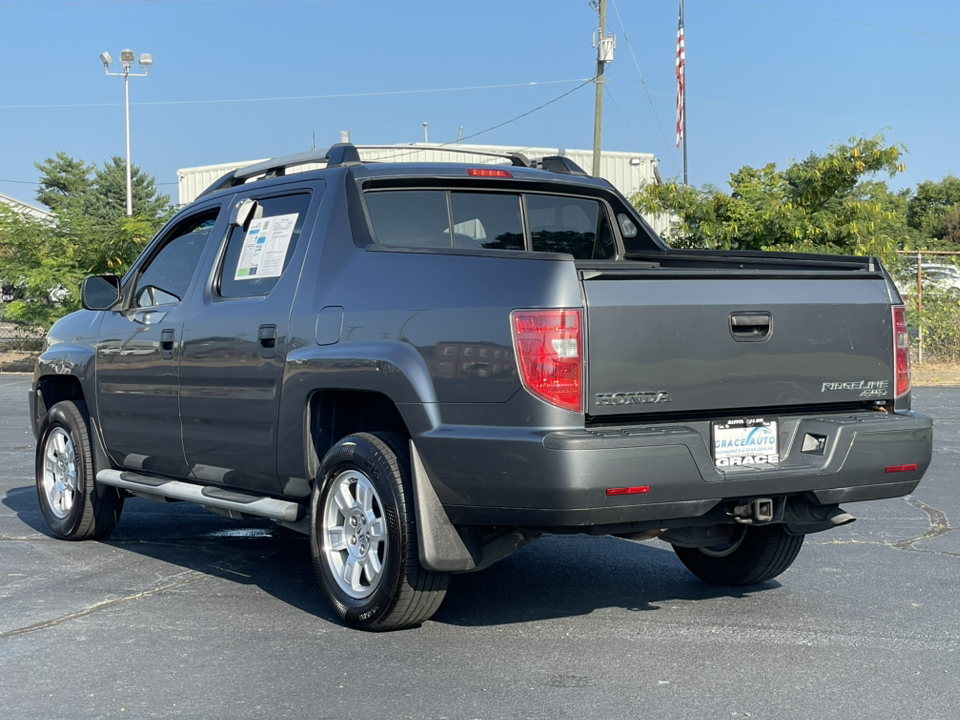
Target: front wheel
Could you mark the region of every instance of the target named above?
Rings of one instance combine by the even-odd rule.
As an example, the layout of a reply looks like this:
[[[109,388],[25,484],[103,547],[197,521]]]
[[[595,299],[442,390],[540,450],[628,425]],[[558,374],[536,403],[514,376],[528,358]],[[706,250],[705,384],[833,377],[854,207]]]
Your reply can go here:
[[[729,586],[739,586],[760,583],[776,577],[788,569],[798,555],[804,539],[804,535],[789,535],[782,524],[773,524],[758,526],[741,526],[741,532],[735,535],[729,542],[711,547],[697,548],[674,546],[674,551],[683,564],[694,574],[707,583]]]
[[[62,401],[54,405],[47,414],[40,429],[36,457],[36,482],[40,506],[46,524],[56,537],[71,540],[103,539],[115,529],[125,501],[117,489],[110,487],[97,487],[95,480],[87,406],[81,401]]]
[[[417,625],[431,617],[443,601],[450,574],[427,571],[420,565],[408,455],[401,437],[358,433],[341,439],[324,457],[314,487],[311,502],[311,549],[316,575],[334,611],[346,624],[359,629],[375,631],[393,630]]]

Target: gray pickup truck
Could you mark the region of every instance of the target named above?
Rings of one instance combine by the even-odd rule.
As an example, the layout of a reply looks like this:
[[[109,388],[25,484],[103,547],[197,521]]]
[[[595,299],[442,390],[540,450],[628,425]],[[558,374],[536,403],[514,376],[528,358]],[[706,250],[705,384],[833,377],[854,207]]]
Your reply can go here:
[[[36,367],[29,405],[37,441],[36,480],[42,513],[53,535],[74,540],[103,538],[114,531],[126,497],[193,502],[230,517],[265,517],[308,534],[318,580],[339,618],[358,629],[387,630],[419,624],[437,611],[452,573],[478,571],[545,533],[581,533],[667,541],[687,568],[706,582],[733,585],[760,584],[789,568],[807,535],[854,520],[839,503],[901,496],[914,490],[931,460],[932,422],[910,409],[909,342],[903,304],[887,272],[874,258],[745,252],[681,251],[668,248],[620,194],[561,156],[468,164],[364,163],[356,146],[346,145],[262,163],[226,175],[168,223],[124,277],[88,277],[82,289],[84,308],[54,325]],[[323,167],[293,172],[309,162]]]

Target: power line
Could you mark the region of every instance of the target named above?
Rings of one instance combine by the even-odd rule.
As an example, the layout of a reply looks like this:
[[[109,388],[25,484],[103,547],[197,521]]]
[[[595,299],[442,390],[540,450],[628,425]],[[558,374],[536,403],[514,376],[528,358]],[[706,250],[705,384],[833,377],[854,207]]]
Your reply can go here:
[[[565,80],[540,81],[494,85],[408,90],[293,96],[188,100],[132,102],[131,106],[164,106],[272,102],[335,99],[408,95],[499,89],[582,82],[582,78]],[[70,103],[68,104],[38,104],[0,105],[1,110],[26,109],[54,109],[118,107],[124,103]]]
[[[846,19],[823,15],[802,11],[783,8],[747,1],[749,0],[729,0],[732,2],[740,4],[774,10],[784,13],[803,15],[839,22],[896,31],[930,36],[948,39],[960,40],[960,36],[956,36],[919,30]]]
[[[443,147],[459,143],[465,140],[471,139],[483,134],[487,133],[505,126],[530,115],[570,95],[580,89],[593,82],[597,78],[593,77],[582,81],[580,85],[536,107],[517,116],[493,126],[464,137],[454,140],[439,144],[438,147]],[[385,160],[415,155],[425,148],[418,148],[408,151],[404,151],[397,154],[384,157],[380,160]]]
[[[692,4],[710,8],[754,18],[760,17],[771,21],[815,30],[868,38],[900,43],[904,43],[916,45],[960,49],[960,45],[955,45],[925,42],[903,38],[896,38],[848,31],[839,29],[806,24],[754,13],[738,11],[731,8],[695,0],[691,0]],[[734,3],[738,0],[730,0]]]
[[[587,85],[593,82],[596,78],[590,78],[582,81],[580,85],[530,110],[503,122],[454,141],[450,141],[439,145],[441,147],[457,143],[496,130],[530,115],[568,96]],[[420,148],[381,159],[389,159],[411,155],[419,152]],[[39,182],[0,179],[0,182],[6,182],[24,184],[39,185]],[[167,185],[178,184],[175,182],[154,183],[160,185]],[[550,81],[554,82],[570,82],[568,81]],[[548,83],[533,83],[537,84],[550,84]]]
[[[72,1],[54,0],[46,3],[30,2],[0,2],[0,7],[41,9],[56,6],[78,6],[87,5],[140,7],[137,9],[168,9],[172,6],[178,4],[182,5],[191,4],[209,3],[211,8],[215,6],[219,9],[229,7],[256,5],[274,5],[315,4],[330,1],[328,0],[271,0],[270,2],[238,3],[233,0],[78,0]],[[181,9],[193,10],[198,8],[186,7]],[[228,4],[216,5],[224,2]]]
[[[609,87],[604,86],[605,91],[614,105],[631,135],[632,135],[638,146],[642,146],[642,143],[636,134],[613,95],[610,91]],[[674,160],[674,164],[676,168],[676,163]]]
[[[850,122],[873,122],[875,121],[862,119],[802,112],[766,107],[746,105],[742,104],[720,101],[699,97],[691,96],[687,96],[687,100],[694,100],[698,102],[745,109],[765,111],[798,116],[835,120],[840,120]],[[666,96],[672,96],[672,93],[657,91],[650,91],[654,94]],[[639,90],[640,88],[623,83],[617,83],[624,86]]]
[[[521,119],[538,111],[570,95],[585,86],[593,82],[597,78],[589,78],[576,87],[549,101],[520,115],[491,127],[472,134],[460,139],[460,141],[473,138],[500,128]],[[452,144],[457,141],[451,141],[442,145]]]
[[[669,155],[679,175],[679,170],[673,149],[667,139],[651,96],[644,79],[625,27],[615,0],[613,0],[613,5],[622,31],[629,50],[633,59],[639,77],[652,109],[660,132],[668,151],[668,157]],[[612,95],[611,98],[623,118],[623,114]],[[628,123],[628,129],[633,133]],[[624,121],[626,124],[626,118],[624,117]],[[639,146],[641,143],[637,140]]]

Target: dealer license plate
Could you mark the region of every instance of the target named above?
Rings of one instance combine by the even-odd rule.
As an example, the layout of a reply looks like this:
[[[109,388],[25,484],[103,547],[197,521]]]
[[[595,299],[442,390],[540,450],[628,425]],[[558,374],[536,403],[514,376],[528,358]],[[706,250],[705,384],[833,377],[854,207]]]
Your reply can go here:
[[[760,418],[739,418],[713,424],[713,438],[714,444],[713,455],[717,468],[723,468],[741,466],[774,465],[779,463],[777,421]]]

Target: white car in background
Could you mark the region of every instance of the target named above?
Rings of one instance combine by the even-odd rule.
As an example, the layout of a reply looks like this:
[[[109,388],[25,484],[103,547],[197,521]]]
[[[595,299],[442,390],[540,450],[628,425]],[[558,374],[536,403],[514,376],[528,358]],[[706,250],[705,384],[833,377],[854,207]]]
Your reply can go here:
[[[922,266],[922,280],[924,292],[935,291],[945,292],[960,296],[960,268],[951,264],[925,263]],[[897,283],[899,291],[906,296],[916,295],[917,265],[912,265]]]

